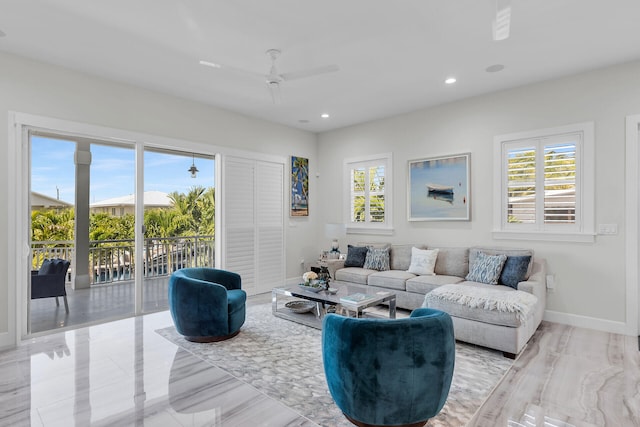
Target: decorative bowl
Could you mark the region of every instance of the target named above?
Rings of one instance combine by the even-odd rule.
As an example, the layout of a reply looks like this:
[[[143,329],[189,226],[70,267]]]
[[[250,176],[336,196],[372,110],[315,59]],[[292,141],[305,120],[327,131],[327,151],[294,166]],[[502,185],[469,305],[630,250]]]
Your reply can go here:
[[[338,293],[339,289],[337,288],[328,288],[326,291],[330,294],[334,295]]]
[[[295,313],[306,313],[311,311],[315,309],[316,305],[315,303],[308,301],[290,301],[285,304],[285,307],[289,309]]]
[[[312,283],[308,286],[304,284],[298,284],[299,287],[304,290],[316,293],[325,289],[324,284],[323,282],[310,282]]]

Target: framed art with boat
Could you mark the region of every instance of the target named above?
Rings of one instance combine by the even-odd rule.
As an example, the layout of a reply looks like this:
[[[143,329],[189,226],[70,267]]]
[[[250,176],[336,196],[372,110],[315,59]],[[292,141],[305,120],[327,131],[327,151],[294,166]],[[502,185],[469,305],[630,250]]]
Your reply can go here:
[[[408,181],[407,208],[409,221],[470,221],[470,153],[461,154],[412,160],[408,161]]]

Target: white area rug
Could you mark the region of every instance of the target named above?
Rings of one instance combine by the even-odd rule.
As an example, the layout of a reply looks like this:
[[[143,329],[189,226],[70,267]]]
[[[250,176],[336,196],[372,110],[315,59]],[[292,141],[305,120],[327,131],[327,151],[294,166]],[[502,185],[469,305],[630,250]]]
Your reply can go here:
[[[273,316],[270,303],[247,307],[247,319],[238,336],[229,340],[216,343],[200,344],[187,341],[171,327],[156,331],[162,336],[198,357],[224,370],[291,408],[321,426],[353,426],[344,417],[331,398],[326,383],[322,364],[321,331]],[[428,426],[464,426],[470,419],[512,364],[512,360],[503,357],[502,353],[462,343],[456,343],[456,362],[453,380],[448,399],[442,411],[434,418],[429,421]]]

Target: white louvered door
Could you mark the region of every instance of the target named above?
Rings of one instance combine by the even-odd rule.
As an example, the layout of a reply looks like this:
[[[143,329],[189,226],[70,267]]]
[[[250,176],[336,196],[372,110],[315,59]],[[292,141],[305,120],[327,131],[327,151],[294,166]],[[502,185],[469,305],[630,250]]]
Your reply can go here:
[[[260,292],[266,292],[277,286],[282,286],[284,282],[284,234],[283,191],[284,165],[258,161],[257,166],[257,216],[256,220],[258,248],[257,267],[259,282],[257,287]]]
[[[284,164],[229,156],[224,159],[223,174],[223,223],[222,268],[236,272],[242,276],[242,288],[250,295],[270,291],[272,288],[284,284],[284,193],[283,189],[284,171]]]

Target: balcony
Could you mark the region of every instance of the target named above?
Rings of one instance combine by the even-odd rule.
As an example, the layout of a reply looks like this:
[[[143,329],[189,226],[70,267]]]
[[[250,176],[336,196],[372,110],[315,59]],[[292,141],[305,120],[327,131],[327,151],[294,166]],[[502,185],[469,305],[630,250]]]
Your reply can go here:
[[[70,312],[67,314],[62,303],[57,307],[54,298],[31,300],[30,309],[30,331],[36,333],[53,329],[70,327],[132,316],[134,312],[135,288],[134,290],[135,264],[134,240],[91,241],[88,260],[91,275],[89,288],[75,290],[72,284],[75,252],[73,241],[60,241],[32,242],[32,268],[37,269],[45,258],[61,258],[70,260],[72,264],[67,279],[67,296]],[[168,309],[167,293],[168,279],[172,272],[185,267],[215,267],[215,244],[213,236],[192,236],[190,237],[150,238],[144,240],[143,265],[143,312],[150,312]]]

